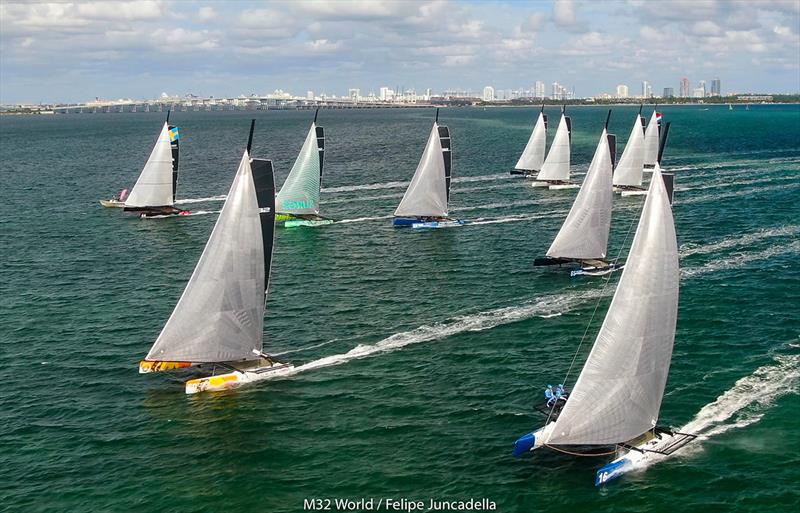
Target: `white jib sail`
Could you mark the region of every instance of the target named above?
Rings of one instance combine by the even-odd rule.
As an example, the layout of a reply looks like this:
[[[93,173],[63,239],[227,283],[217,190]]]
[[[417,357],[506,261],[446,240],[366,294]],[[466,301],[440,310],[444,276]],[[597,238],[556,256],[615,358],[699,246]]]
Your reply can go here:
[[[552,145],[539,173],[536,178],[537,180],[558,181],[568,181],[570,177],[570,138],[565,115],[562,114]]]
[[[618,186],[624,185],[629,186],[641,186],[643,177],[644,155],[644,135],[640,117],[637,113],[636,119],[620,160],[614,172],[613,181],[613,185]]]
[[[165,123],[158,137],[150,156],[143,169],[138,179],[125,202],[125,206],[130,207],[173,206],[173,167],[168,124]]]
[[[316,126],[313,122],[299,154],[283,186],[276,197],[276,209],[277,213],[296,214],[319,214],[320,182],[320,168],[319,149],[317,143]]]
[[[549,249],[546,256],[557,258],[567,258],[579,260],[605,258],[610,228],[613,195],[612,182],[612,166],[607,134],[604,128],[592,160],[580,190],[565,221]]]
[[[656,164],[658,156],[659,146],[659,134],[657,114],[655,110],[654,110],[646,129],[644,136],[644,165],[652,167]]]
[[[515,169],[523,170],[536,171],[541,170],[545,158],[546,148],[546,128],[543,113],[540,112],[532,133],[522,154],[515,166]]]
[[[202,362],[222,362],[255,358],[251,351],[262,349],[265,305],[265,274],[261,222],[249,154],[245,151],[226,201],[198,263],[183,293],[169,319],[147,356],[146,360]]]
[[[598,445],[619,443],[635,438],[656,425],[668,375],[676,327],[679,287],[679,268],[676,235],[670,203],[660,170],[656,167],[627,262],[611,304],[593,347],[564,408],[556,421],[547,443],[566,445]]]
[[[394,215],[398,217],[419,217],[423,216],[440,217],[448,217],[448,210],[447,193],[444,161],[441,144],[438,133],[438,123],[434,124],[424,151],[414,175]]]

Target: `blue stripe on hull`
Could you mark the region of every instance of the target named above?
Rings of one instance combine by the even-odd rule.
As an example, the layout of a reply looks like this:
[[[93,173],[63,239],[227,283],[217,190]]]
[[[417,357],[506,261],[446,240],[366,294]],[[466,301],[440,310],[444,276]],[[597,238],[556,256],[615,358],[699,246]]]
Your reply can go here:
[[[409,218],[395,217],[392,224],[396,227],[410,226],[413,224],[421,222],[418,218]]]
[[[627,472],[626,466],[631,462],[627,459],[621,459],[621,460],[610,463],[602,467],[598,470],[596,475],[595,486],[599,486],[620,476]]]

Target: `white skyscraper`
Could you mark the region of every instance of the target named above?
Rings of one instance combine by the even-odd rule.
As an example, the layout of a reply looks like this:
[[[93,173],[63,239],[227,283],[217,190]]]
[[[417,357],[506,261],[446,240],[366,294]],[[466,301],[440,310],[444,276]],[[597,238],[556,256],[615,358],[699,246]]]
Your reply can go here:
[[[621,84],[617,86],[616,90],[616,94],[617,98],[628,98],[629,96],[629,89],[627,85]]]
[[[643,81],[642,84],[642,90],[641,94],[642,98],[650,98],[653,96],[652,93],[652,88],[651,84],[647,81]]]
[[[493,87],[491,86],[486,86],[483,90],[483,101],[487,101],[487,102],[496,100],[495,99],[495,91]]]
[[[536,81],[535,86],[535,96],[538,98],[545,98],[546,92],[545,87],[545,83],[542,81]]]
[[[306,99],[309,100],[314,100],[314,92],[312,91],[307,91]]]
[[[380,88],[379,96],[381,100],[386,101],[392,100],[394,98],[395,92],[396,91],[394,91],[388,87],[385,86]]]

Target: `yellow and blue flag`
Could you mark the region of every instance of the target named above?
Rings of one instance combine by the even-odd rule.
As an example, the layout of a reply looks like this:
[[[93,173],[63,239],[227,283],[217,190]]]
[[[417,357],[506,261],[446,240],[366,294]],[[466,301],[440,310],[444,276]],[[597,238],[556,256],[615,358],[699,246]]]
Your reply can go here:
[[[169,129],[169,133],[170,141],[176,141],[180,139],[180,135],[179,132],[178,127],[173,127]]]

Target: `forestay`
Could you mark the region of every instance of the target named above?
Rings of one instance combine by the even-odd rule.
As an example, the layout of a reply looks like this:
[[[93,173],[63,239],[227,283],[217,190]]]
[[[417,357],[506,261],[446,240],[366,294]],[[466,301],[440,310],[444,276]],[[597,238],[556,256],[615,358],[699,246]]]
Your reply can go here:
[[[645,166],[652,167],[657,163],[659,148],[659,124],[658,113],[654,110],[646,129],[644,136],[644,159],[643,163]]]
[[[548,257],[580,260],[605,258],[606,254],[611,218],[613,193],[612,186],[612,164],[607,134],[604,128],[584,181],[568,215],[547,253]]]
[[[670,365],[677,315],[679,279],[677,244],[671,209],[660,170],[655,169],[627,262],[606,317],[582,371],[546,443],[558,445],[598,445],[620,443],[634,438],[653,428],[656,424]]]
[[[562,114],[553,142],[536,180],[559,181],[568,181],[570,177],[570,132],[566,116]]]
[[[167,323],[147,356],[146,360],[202,362],[222,362],[254,358],[253,349],[260,351],[262,347],[265,298],[269,259],[265,259],[265,251],[271,252],[271,239],[264,244],[258,203],[249,154],[245,152],[224,206],[192,276]]]
[[[174,200],[173,162],[168,123],[165,123],[158,137],[150,156],[143,169],[138,179],[125,202],[125,207],[173,206]]]
[[[540,112],[532,133],[522,154],[515,166],[515,169],[533,171],[537,171],[541,169],[545,158],[546,148],[546,121],[544,113]]]
[[[321,152],[318,143],[318,132],[323,129],[313,122],[299,154],[292,168],[276,198],[276,206],[278,213],[293,214],[319,214],[320,209],[319,205],[322,167]]]
[[[644,161],[644,136],[642,122],[640,117],[637,113],[636,119],[620,160],[614,173],[613,181],[613,185],[618,186],[641,186],[642,182]]]
[[[447,173],[442,145],[440,139],[438,122],[434,124],[420,161],[408,188],[394,214],[398,217],[408,216],[413,217],[427,216],[436,217],[448,217],[448,198]]]

